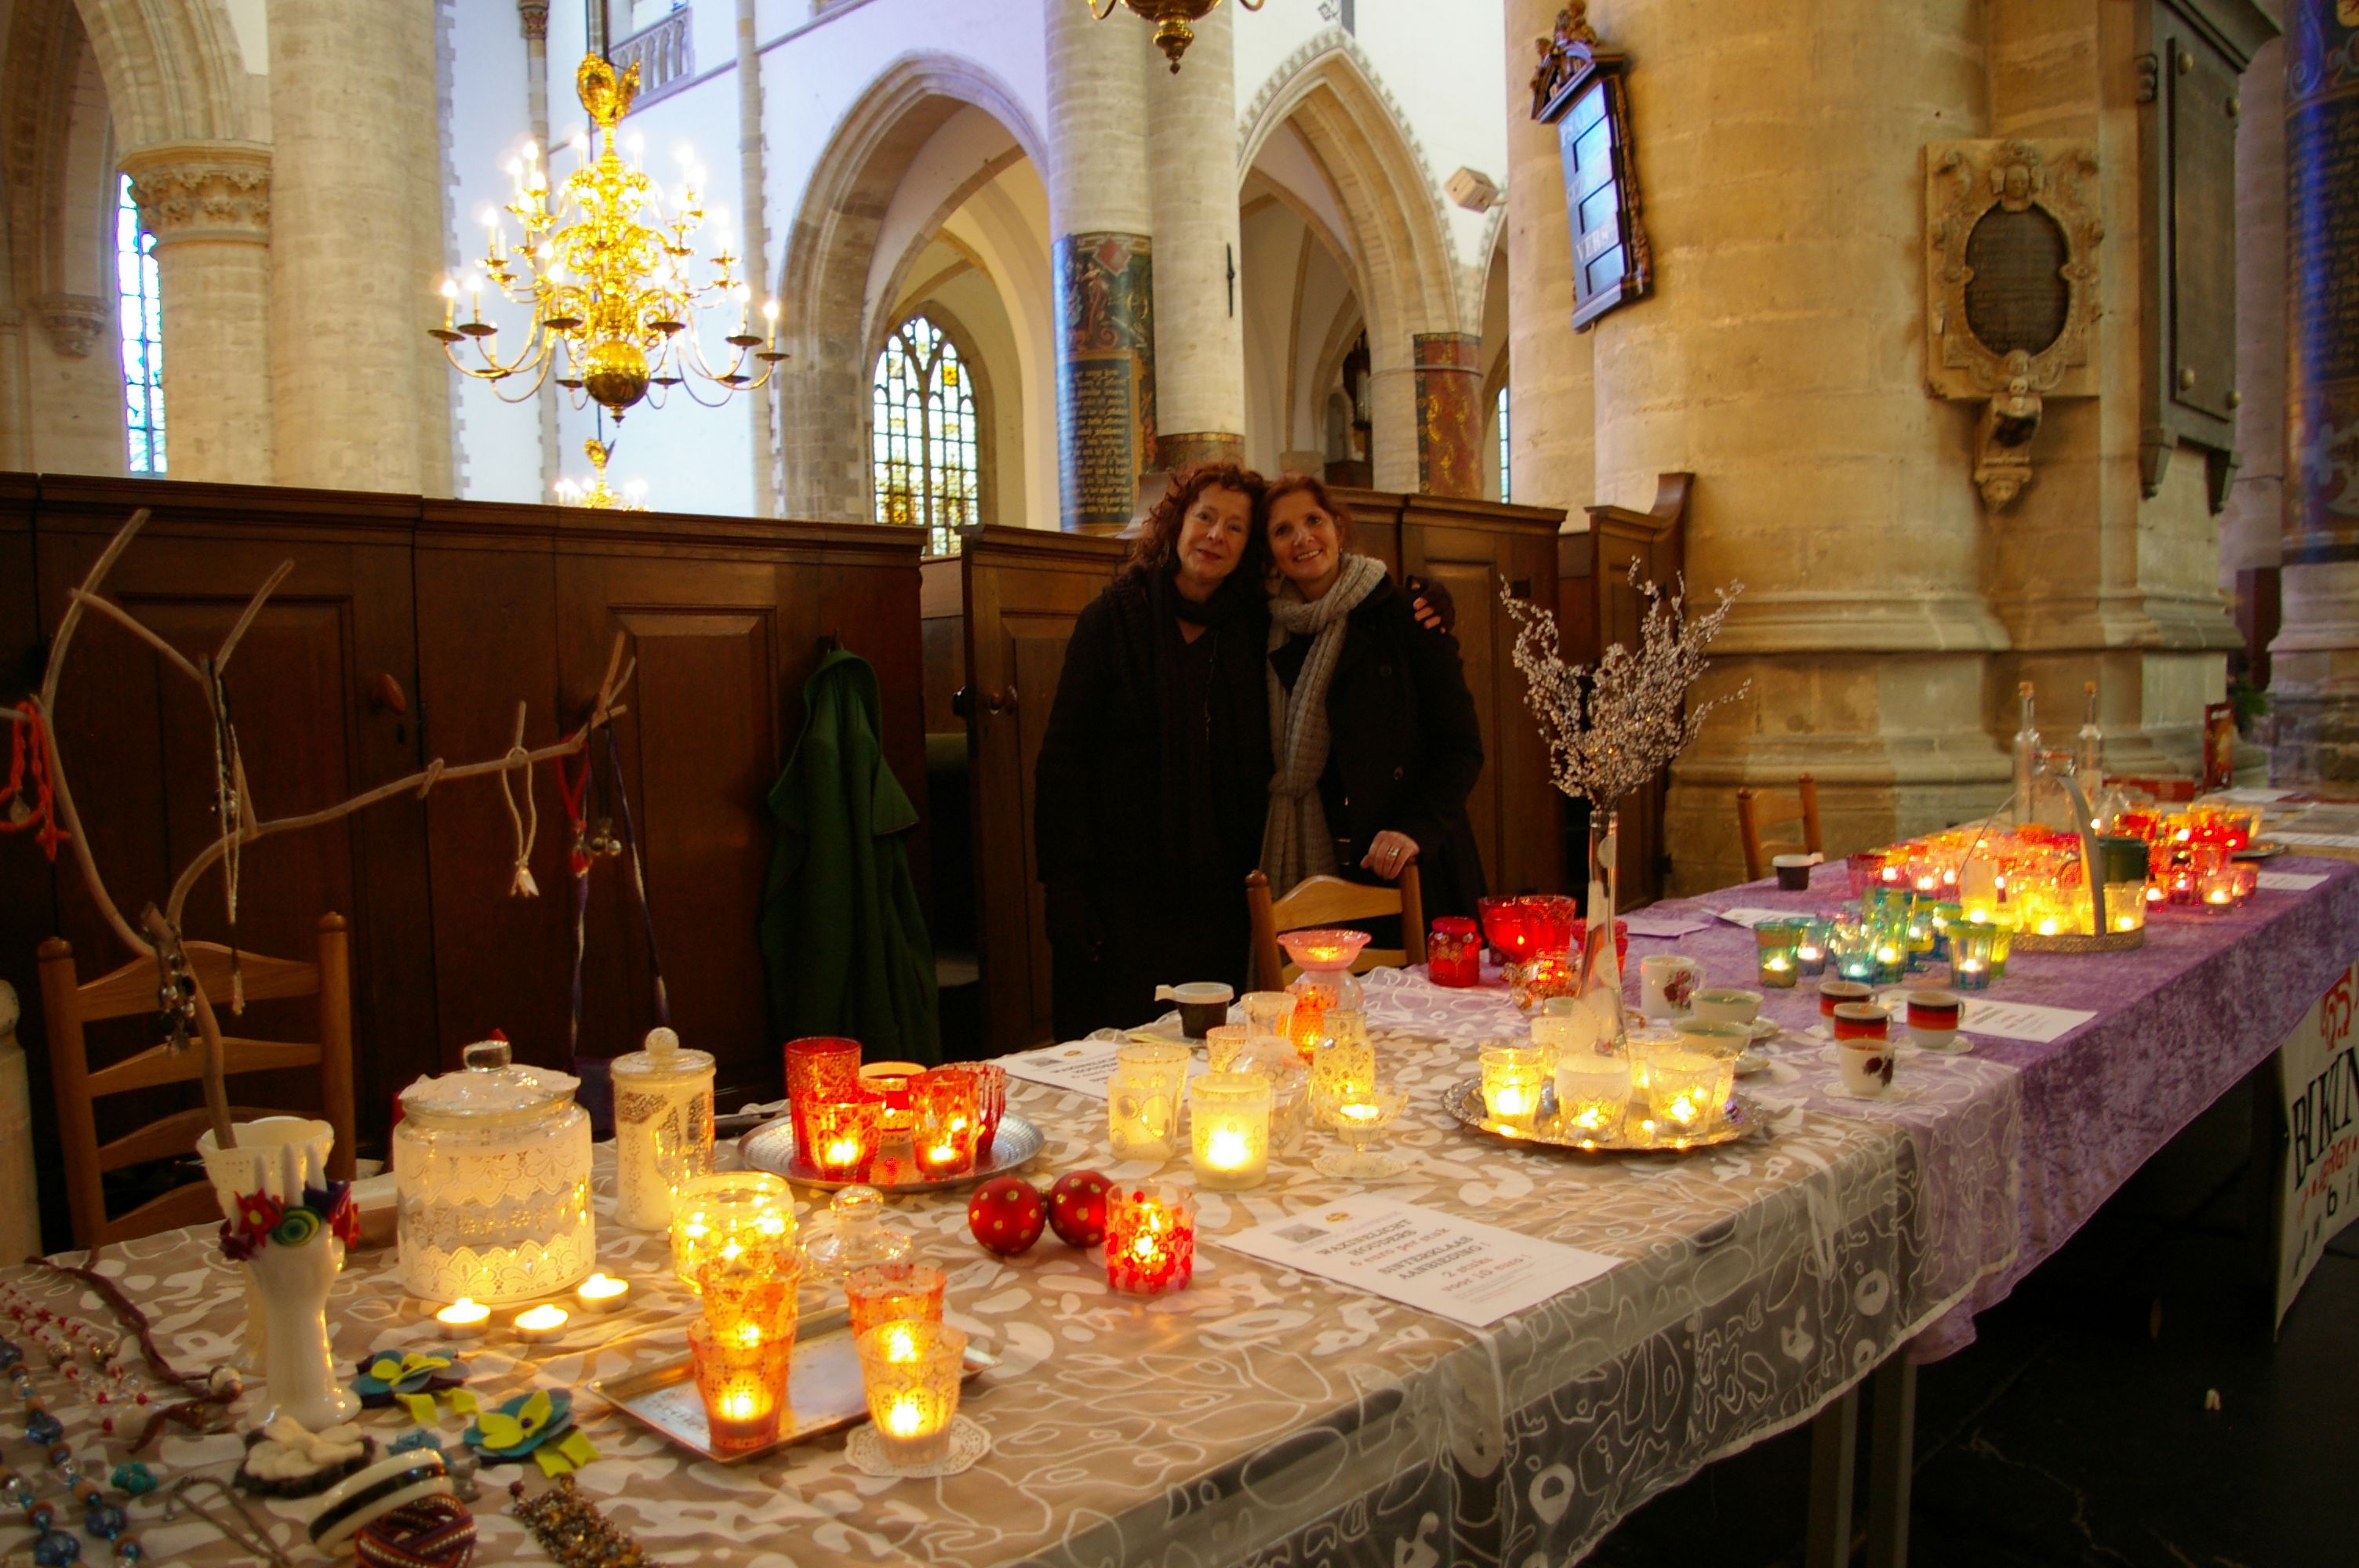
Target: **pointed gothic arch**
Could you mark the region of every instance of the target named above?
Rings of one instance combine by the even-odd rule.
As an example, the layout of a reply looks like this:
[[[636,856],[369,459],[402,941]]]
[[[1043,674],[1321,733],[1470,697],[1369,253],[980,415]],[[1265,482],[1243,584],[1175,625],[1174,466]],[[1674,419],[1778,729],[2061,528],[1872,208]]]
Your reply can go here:
[[[105,83],[120,146],[126,151],[161,143],[183,141],[258,141],[262,120],[255,86],[223,0],[75,0]]]
[[[1045,141],[1013,90],[992,73],[964,59],[939,53],[904,55],[882,73],[841,118],[808,182],[788,234],[779,291],[791,355],[780,378],[781,495],[788,516],[823,520],[864,520],[869,516],[870,465],[865,423],[847,432],[844,410],[868,408],[868,375],[891,323],[871,319],[878,308],[888,312],[908,254],[895,258],[894,279],[880,306],[872,309],[870,276],[888,209],[920,151],[951,116],[972,106],[1004,126],[1023,156],[1044,168]],[[950,206],[1006,166],[1000,160],[961,189]]]

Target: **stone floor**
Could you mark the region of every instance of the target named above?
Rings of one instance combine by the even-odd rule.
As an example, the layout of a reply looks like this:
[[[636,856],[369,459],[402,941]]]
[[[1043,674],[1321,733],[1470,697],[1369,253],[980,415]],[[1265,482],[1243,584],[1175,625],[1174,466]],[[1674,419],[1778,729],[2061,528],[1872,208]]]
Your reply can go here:
[[[2272,1343],[2267,1309],[2254,1287],[2244,1175],[2248,1107],[2240,1091],[2188,1130],[2004,1305],[1982,1316],[1978,1344],[1920,1375],[1911,1562],[1918,1568],[2311,1568],[2359,1563],[2354,1505],[2359,1464],[2359,1227],[2344,1232],[2321,1263]],[[1720,1464],[1629,1519],[1591,1560],[1608,1568],[1782,1568],[1800,1563],[1808,1439],[1797,1433]]]

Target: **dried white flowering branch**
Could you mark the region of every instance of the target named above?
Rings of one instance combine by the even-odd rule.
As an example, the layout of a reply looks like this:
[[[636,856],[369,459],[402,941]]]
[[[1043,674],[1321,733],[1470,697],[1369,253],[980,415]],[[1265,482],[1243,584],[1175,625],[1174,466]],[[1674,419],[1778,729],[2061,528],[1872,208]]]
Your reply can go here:
[[[1743,589],[1742,582],[1716,590],[1717,601],[1710,611],[1691,616],[1686,611],[1684,579],[1668,597],[1658,583],[1640,581],[1635,562],[1629,579],[1647,600],[1636,654],[1617,642],[1594,666],[1564,665],[1554,614],[1503,589],[1502,599],[1519,627],[1513,660],[1527,681],[1527,701],[1549,747],[1553,781],[1561,793],[1587,800],[1600,822],[1623,798],[1649,781],[1693,741],[1712,709],[1745,693],[1750,684],[1688,710],[1687,693],[1709,665],[1705,654]]]

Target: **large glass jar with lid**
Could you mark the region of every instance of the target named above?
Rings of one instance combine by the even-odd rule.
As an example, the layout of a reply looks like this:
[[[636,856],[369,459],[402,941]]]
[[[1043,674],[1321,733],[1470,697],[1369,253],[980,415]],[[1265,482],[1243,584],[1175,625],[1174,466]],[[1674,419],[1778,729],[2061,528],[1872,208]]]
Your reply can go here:
[[[393,1136],[401,1279],[411,1294],[444,1303],[465,1296],[493,1307],[540,1298],[571,1287],[590,1273],[596,1259],[591,1192],[592,1144],[589,1117],[572,1098],[579,1080],[561,1072],[514,1064],[506,1040],[469,1044],[460,1071],[415,1082],[399,1096],[404,1115]]]
[[[645,1050],[615,1058],[611,1065],[614,1090],[616,1171],[616,1219],[626,1227],[646,1230],[668,1229],[671,1222],[674,1191],[685,1183],[711,1173],[712,1164],[715,1059],[710,1053],[682,1048],[673,1029],[659,1027],[647,1033]]]

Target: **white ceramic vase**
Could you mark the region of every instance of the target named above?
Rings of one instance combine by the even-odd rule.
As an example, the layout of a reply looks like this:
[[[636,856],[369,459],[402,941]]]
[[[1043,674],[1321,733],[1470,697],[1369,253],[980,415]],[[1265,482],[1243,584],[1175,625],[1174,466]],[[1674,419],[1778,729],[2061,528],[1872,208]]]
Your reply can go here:
[[[248,1319],[243,1364],[261,1373],[272,1408],[316,1433],[351,1419],[360,1403],[338,1377],[325,1318],[326,1299],[344,1259],[344,1245],[325,1228],[302,1245],[286,1247],[266,1241],[245,1265]],[[197,1146],[227,1220],[236,1223],[238,1198],[259,1191],[288,1206],[301,1204],[305,1188],[325,1186],[334,1130],[325,1121],[295,1118],[268,1118],[236,1125],[237,1146],[226,1151],[216,1148],[211,1130],[200,1136]]]

